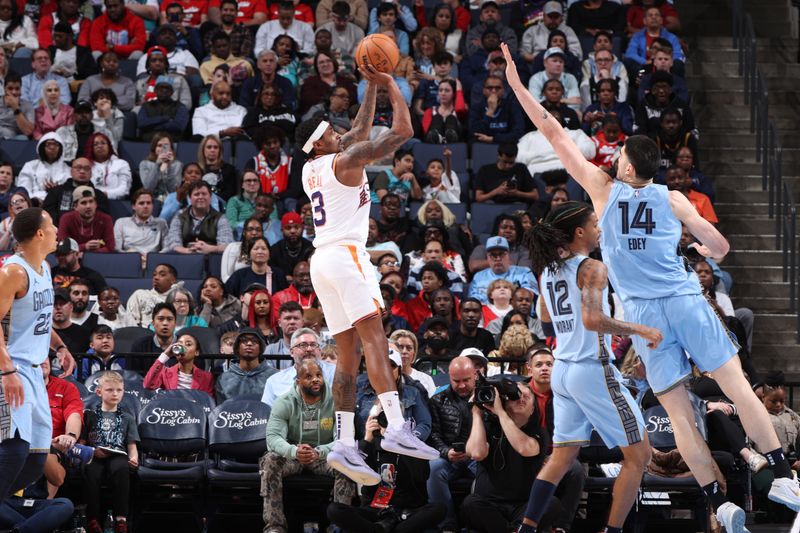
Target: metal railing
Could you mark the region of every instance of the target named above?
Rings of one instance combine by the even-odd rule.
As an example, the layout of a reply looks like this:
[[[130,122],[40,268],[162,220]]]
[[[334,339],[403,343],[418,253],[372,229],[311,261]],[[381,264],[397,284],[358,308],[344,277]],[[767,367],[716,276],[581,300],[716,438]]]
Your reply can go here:
[[[797,239],[797,211],[794,201],[793,190],[790,183],[784,181],[782,171],[782,149],[780,137],[774,124],[769,118],[769,92],[766,80],[758,66],[757,53],[757,41],[751,15],[744,10],[741,0],[732,0],[733,22],[733,47],[738,50],[739,72],[744,81],[744,103],[750,106],[750,132],[755,134],[756,144],[756,161],[762,163],[762,190],[768,191],[768,216],[775,221],[775,249],[782,251],[782,269],[783,281],[789,283],[789,311],[796,315],[797,342],[800,343],[800,307],[797,302],[798,254]]]

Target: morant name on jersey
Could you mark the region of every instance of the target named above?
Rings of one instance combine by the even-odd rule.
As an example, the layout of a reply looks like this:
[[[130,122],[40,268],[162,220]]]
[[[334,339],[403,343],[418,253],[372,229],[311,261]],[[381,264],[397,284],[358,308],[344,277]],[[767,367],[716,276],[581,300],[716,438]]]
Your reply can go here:
[[[571,333],[574,329],[574,319],[569,319],[567,320],[557,320],[553,323],[557,333]]]

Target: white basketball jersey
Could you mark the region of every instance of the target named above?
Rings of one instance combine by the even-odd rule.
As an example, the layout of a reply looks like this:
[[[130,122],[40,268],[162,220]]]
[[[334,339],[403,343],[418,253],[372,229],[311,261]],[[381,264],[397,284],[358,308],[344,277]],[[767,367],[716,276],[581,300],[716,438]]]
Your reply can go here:
[[[302,177],[304,191],[310,200],[313,210],[313,222],[315,226],[315,236],[313,242],[315,248],[331,245],[355,245],[361,248],[365,247],[368,234],[371,199],[366,173],[362,168],[363,177],[362,182],[358,187],[347,186],[338,181],[334,172],[334,166],[337,154],[329,154],[306,162],[303,168]]]

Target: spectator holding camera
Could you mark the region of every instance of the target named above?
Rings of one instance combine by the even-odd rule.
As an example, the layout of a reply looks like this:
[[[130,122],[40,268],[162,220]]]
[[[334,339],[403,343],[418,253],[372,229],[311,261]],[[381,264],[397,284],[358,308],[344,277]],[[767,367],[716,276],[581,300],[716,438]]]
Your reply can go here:
[[[490,533],[515,530],[522,518],[527,502],[525,495],[529,493],[535,477],[543,464],[547,442],[546,433],[533,415],[534,409],[533,393],[526,385],[504,377],[503,388],[512,390],[516,386],[516,399],[509,394],[505,400],[495,387],[493,402],[486,404],[472,403],[472,426],[466,445],[466,455],[478,462],[474,490],[463,502],[461,510],[462,521],[470,530]],[[540,525],[541,530],[546,531],[546,522],[553,523],[546,517]],[[556,514],[558,506],[551,503],[550,514]],[[505,461],[496,461],[495,457],[503,457]]]
[[[476,370],[473,362],[468,356],[454,358],[450,363],[448,371],[449,375],[450,387],[432,396],[429,403],[432,419],[430,436],[428,442],[441,453],[439,458],[431,461],[431,474],[428,480],[427,487],[431,502],[446,505],[447,513],[444,521],[440,526],[441,531],[457,531],[458,527],[454,504],[448,484],[454,479],[466,477],[473,478],[476,470],[476,463],[466,454],[465,447],[471,431],[472,417],[469,405],[469,400],[475,390]]]

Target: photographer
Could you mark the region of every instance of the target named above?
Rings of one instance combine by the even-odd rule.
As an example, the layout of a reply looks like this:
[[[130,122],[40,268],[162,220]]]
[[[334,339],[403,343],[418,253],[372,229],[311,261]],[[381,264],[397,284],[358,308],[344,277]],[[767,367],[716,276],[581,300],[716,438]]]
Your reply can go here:
[[[374,400],[366,421],[363,440],[358,442],[360,451],[366,455],[366,464],[381,474],[381,483],[376,486],[363,486],[361,494],[361,508],[338,503],[328,505],[327,514],[330,521],[348,533],[394,532],[399,533],[434,529],[445,516],[446,507],[439,503],[428,503],[426,484],[430,471],[428,461],[382,451],[380,444],[387,425],[387,421],[378,401]]]
[[[462,505],[461,516],[463,524],[471,530],[490,533],[512,531],[521,522],[527,503],[526,497],[543,463],[547,437],[534,415],[534,405],[532,391],[525,384],[513,381],[508,376],[482,382],[476,389],[473,399],[471,432],[466,445],[466,453],[478,463],[474,493],[466,497]],[[542,522],[544,531],[561,509],[554,498]],[[495,388],[493,403],[480,404],[481,400],[486,399],[487,385]]]
[[[454,479],[466,477],[473,478],[476,470],[476,463],[465,453],[465,443],[470,434],[472,422],[472,417],[468,401],[475,389],[476,369],[471,359],[465,356],[453,359],[448,368],[450,387],[433,396],[430,401],[430,407],[432,418],[432,428],[428,443],[439,451],[441,457],[431,462],[431,475],[428,481],[428,491],[432,502],[445,504],[447,508],[447,515],[444,522],[439,529],[443,531],[458,531],[455,509],[448,483]]]

